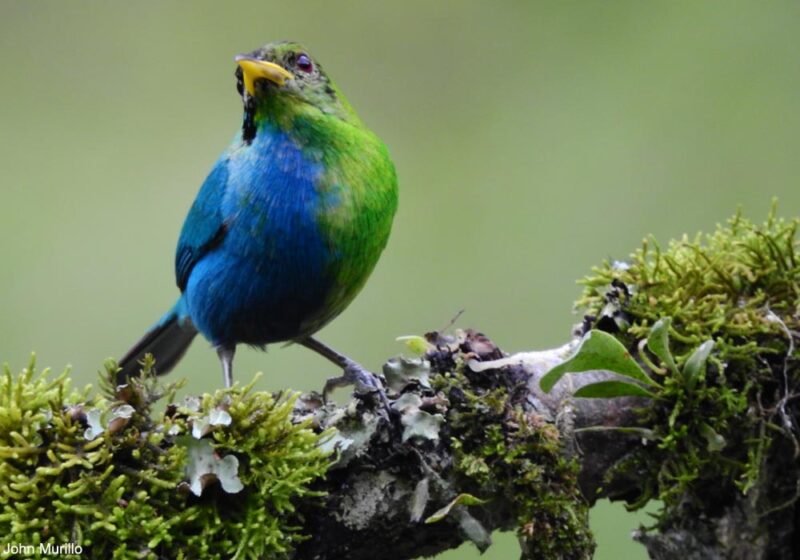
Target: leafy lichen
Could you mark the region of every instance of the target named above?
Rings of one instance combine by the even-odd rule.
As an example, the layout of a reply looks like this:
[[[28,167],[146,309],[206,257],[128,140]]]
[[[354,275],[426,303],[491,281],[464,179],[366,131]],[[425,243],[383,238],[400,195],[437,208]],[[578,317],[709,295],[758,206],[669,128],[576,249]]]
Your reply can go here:
[[[152,405],[162,396],[152,381],[135,381],[121,388],[106,388],[105,394],[71,390],[67,373],[54,377],[46,370],[37,373],[33,362],[17,376],[6,367],[0,381],[0,529],[6,541],[28,545],[77,543],[89,557],[122,559],[203,558],[285,558],[302,538],[295,508],[296,500],[315,496],[309,485],[326,473],[331,458],[318,445],[325,436],[312,431],[308,425],[292,423],[291,414],[296,394],[279,395],[252,391],[252,385],[230,389],[179,404],[169,403],[163,415],[152,412]],[[190,491],[188,482],[194,466],[186,440],[199,441],[213,450],[214,457],[226,460],[228,468],[202,475],[200,498]],[[192,435],[194,425],[205,422],[208,428]],[[111,379],[117,366],[109,362],[106,376]]]

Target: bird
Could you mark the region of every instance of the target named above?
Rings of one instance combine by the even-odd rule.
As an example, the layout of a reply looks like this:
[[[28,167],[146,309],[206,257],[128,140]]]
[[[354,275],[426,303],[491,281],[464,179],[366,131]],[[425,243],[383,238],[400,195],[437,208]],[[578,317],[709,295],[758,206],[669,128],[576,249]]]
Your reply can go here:
[[[139,374],[145,356],[151,354],[159,376],[173,370],[199,332],[216,350],[222,367],[224,387],[233,386],[233,361],[237,346],[243,344],[263,349],[269,344],[281,342],[305,346],[337,365],[343,373],[327,381],[323,395],[341,385],[353,384],[383,395],[380,379],[361,365],[312,336],[340,314],[350,304],[367,281],[387,243],[398,204],[397,172],[384,142],[367,127],[316,59],[299,43],[280,40],[234,58],[237,91],[243,103],[243,123],[204,181],[184,221],[177,245],[174,267],[180,298],[118,362],[117,380],[120,384]]]

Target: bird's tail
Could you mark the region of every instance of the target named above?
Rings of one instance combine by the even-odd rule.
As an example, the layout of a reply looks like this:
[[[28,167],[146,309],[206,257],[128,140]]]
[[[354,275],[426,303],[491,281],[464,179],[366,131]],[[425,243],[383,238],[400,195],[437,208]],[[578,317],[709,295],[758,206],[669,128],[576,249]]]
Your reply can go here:
[[[197,333],[197,331],[188,319],[182,314],[183,300],[179,300],[177,304],[154,325],[118,362],[120,369],[117,375],[117,382],[121,384],[140,373],[140,362],[147,353],[152,354],[155,359],[155,369],[158,375],[165,374],[172,370],[184,355]]]

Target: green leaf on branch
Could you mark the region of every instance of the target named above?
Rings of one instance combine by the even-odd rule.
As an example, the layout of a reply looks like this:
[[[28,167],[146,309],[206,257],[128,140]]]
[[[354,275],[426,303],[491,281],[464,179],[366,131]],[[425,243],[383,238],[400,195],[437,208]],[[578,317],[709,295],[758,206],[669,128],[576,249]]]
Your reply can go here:
[[[689,357],[686,361],[683,368],[683,375],[686,385],[689,390],[693,389],[697,381],[705,372],[707,361],[715,344],[714,340],[708,340],[699,346]]]
[[[656,398],[651,392],[640,386],[635,384],[622,381],[604,381],[584,386],[577,390],[574,395],[575,397],[586,398],[609,398],[625,396]]]
[[[726,445],[726,441],[724,437],[718,433],[706,423],[702,423],[700,426],[700,434],[706,439],[708,451],[713,452],[721,451]]]
[[[438,522],[445,518],[455,506],[460,505],[466,506],[477,505],[481,505],[486,503],[486,501],[478,498],[470,494],[462,493],[445,506],[430,516],[425,521],[426,524],[430,524]]]
[[[664,317],[652,325],[647,340],[647,346],[650,351],[661,360],[672,373],[677,374],[678,372],[676,364],[669,347],[669,328],[671,325],[671,317]]]
[[[592,330],[586,334],[576,352],[570,359],[555,367],[542,377],[539,385],[543,391],[549,392],[558,381],[567,373],[579,373],[589,371],[608,371],[640,381],[648,385],[658,387],[657,383],[649,377],[633,358],[628,351],[616,338],[609,334],[598,330]]]

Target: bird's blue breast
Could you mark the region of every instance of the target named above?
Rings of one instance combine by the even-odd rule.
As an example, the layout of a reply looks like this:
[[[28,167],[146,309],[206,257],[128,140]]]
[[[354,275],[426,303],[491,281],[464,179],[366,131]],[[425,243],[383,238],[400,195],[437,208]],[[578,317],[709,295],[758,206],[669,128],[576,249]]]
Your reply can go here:
[[[327,272],[330,254],[319,220],[321,198],[317,189],[325,168],[319,159],[303,150],[286,133],[264,125],[249,145],[237,141],[223,156],[208,179],[217,174],[219,185],[204,186],[200,194],[219,207],[220,232],[219,241],[197,260],[189,274],[184,295],[190,317],[197,328],[214,344],[237,343],[262,344],[301,336],[309,318],[325,313],[322,308],[331,285]],[[183,231],[191,230],[191,211]],[[224,165],[224,173],[217,170]]]

